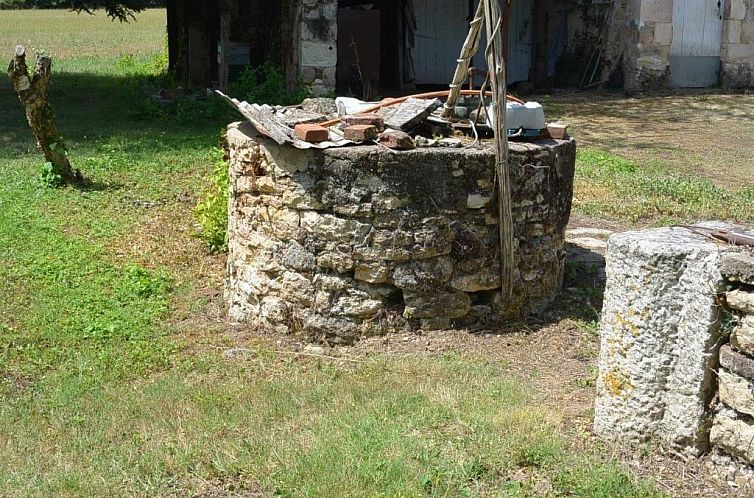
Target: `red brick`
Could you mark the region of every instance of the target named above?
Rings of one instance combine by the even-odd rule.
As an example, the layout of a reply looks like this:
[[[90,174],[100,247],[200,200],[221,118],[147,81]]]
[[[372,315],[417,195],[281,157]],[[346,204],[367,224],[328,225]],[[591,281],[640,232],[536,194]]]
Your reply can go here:
[[[378,132],[382,132],[385,128],[384,123],[384,118],[378,115],[369,113],[371,114],[355,115],[348,115],[341,118],[343,124],[348,127],[358,125],[371,125],[377,128]]]
[[[299,124],[295,126],[294,131],[295,135],[298,139],[313,143],[322,142],[329,140],[329,131],[325,128],[316,124]]]
[[[561,140],[567,137],[568,130],[568,126],[560,123],[552,123],[547,125],[547,129],[549,134],[551,138]]]
[[[369,140],[376,140],[378,136],[378,132],[376,127],[372,125],[352,125],[354,126],[349,126],[344,129],[344,139],[356,142],[361,142]]]

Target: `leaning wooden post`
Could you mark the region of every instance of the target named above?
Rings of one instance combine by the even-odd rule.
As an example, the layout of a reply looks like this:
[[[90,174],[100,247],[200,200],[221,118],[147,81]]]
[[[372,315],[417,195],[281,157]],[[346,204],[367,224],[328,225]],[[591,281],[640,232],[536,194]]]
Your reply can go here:
[[[26,61],[26,48],[22,45],[18,45],[15,50],[15,57],[11,60],[7,71],[21,102],[25,108],[27,120],[48,163],[52,164],[52,173],[59,176],[64,183],[73,183],[83,180],[79,171],[72,168],[67,155],[67,151],[60,135],[54,123],[54,113],[49,101],[48,89],[51,76],[52,59],[44,54],[37,54],[34,72],[30,77]]]
[[[503,55],[504,46],[501,14],[498,0],[483,0],[485,13],[485,23],[488,45],[485,53],[489,69],[493,98],[492,104],[494,119],[493,127],[496,149],[495,165],[498,187],[499,226],[500,236],[501,288],[504,296],[510,296],[512,292],[515,260],[514,255],[514,231],[512,215],[512,207],[506,115],[507,90],[506,85],[505,62]]]
[[[457,67],[450,88],[450,93],[446,101],[443,116],[447,118],[451,117],[458,100],[462,86],[468,76],[468,71],[471,60],[478,50],[480,40],[481,26],[484,19],[484,1],[480,0],[473,20],[471,21],[469,32],[463,46],[459,57],[457,61]]]

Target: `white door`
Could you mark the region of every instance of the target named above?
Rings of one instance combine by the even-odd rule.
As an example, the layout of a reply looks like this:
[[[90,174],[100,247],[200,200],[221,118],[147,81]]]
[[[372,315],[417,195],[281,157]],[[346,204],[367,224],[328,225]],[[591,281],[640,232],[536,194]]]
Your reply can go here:
[[[673,0],[673,38],[670,57],[670,78],[671,86],[682,87],[705,87],[714,86],[719,83],[720,63],[723,23],[724,0]]]

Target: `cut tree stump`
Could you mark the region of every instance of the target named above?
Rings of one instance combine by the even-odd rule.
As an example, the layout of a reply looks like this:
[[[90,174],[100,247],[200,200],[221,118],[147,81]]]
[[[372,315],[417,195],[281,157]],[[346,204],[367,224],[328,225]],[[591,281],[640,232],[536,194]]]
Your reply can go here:
[[[59,176],[64,183],[74,183],[81,182],[83,178],[79,170],[74,170],[69,161],[64,143],[54,123],[54,113],[49,101],[49,95],[48,90],[51,77],[52,60],[47,54],[37,54],[33,76],[29,74],[26,59],[26,48],[22,45],[17,45],[14,57],[10,62],[7,72],[25,109],[27,120],[37,140],[39,148],[43,151],[46,161],[52,165],[52,173]]]

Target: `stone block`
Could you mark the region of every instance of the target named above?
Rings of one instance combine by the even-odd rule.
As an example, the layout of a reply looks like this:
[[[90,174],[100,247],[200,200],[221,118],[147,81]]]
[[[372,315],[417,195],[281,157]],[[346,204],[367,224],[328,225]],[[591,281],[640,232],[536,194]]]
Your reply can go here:
[[[743,317],[738,325],[734,329],[731,338],[731,343],[734,348],[751,356],[754,356],[754,316],[748,315]]]
[[[660,45],[671,45],[673,38],[673,27],[672,23],[666,23],[660,22],[655,25],[654,30],[654,40],[655,44]]]
[[[358,262],[354,268],[354,279],[362,281],[377,284],[388,282],[390,274],[390,269],[385,265],[377,263]]]
[[[747,8],[744,0],[730,0],[730,10],[729,19],[734,20],[742,20],[746,18]]]
[[[730,345],[723,345],[720,350],[720,366],[742,377],[750,380],[754,380],[754,358],[748,356],[738,351],[733,350]]]
[[[641,0],[641,21],[645,23],[649,22],[666,23],[672,23],[673,11],[673,0]]]
[[[732,44],[737,44],[741,42],[742,21],[733,20],[729,20],[724,22],[723,38],[727,43]]]
[[[740,418],[736,418],[726,410],[717,414],[714,419],[710,434],[710,443],[724,450],[728,453],[744,459],[750,464],[754,464],[754,433],[754,422]]]
[[[606,258],[607,280],[601,324],[601,343],[594,426],[595,432],[608,439],[638,442],[659,438],[676,447],[698,454],[708,446],[706,408],[715,388],[713,372],[716,366],[718,341],[721,335],[717,297],[724,283],[718,269],[721,255],[720,246],[698,234],[677,229],[665,228],[617,234],[610,236]]]
[[[425,319],[442,318],[451,319],[463,317],[468,314],[471,308],[471,300],[469,295],[463,292],[457,291],[449,291],[440,289],[436,289],[433,293],[414,293],[410,292],[404,293],[405,308],[403,316],[407,319]]]
[[[450,285],[455,289],[467,292],[477,292],[487,290],[492,290],[500,288],[501,276],[499,270],[499,266],[489,265],[475,273],[469,274],[454,274]]]
[[[385,120],[385,125],[396,130],[409,131],[424,121],[432,112],[441,107],[441,102],[437,99],[425,99],[409,98],[401,103],[388,119]]]
[[[331,43],[324,43],[317,41],[301,41],[301,66],[310,66],[323,68],[330,67],[336,67],[337,63],[337,52],[335,49],[335,42]]]
[[[725,253],[721,263],[721,273],[729,280],[750,285],[754,285],[754,253],[747,251]]]
[[[726,293],[726,301],[729,307],[735,310],[750,314],[754,314],[754,292],[749,292],[742,290],[736,290]]]
[[[754,19],[750,20],[743,21],[741,26],[740,43],[747,44],[754,44]]]
[[[754,417],[754,381],[745,378],[722,368],[718,370],[719,392],[720,399],[724,404],[738,412]]]
[[[316,265],[316,259],[313,253],[306,250],[301,244],[294,240],[290,242],[288,246],[281,255],[281,263],[287,267],[299,271],[313,271]]]
[[[397,265],[392,274],[392,280],[395,286],[405,291],[420,292],[432,292],[438,289],[444,288],[451,278],[453,271],[453,266],[451,258],[447,257],[441,257],[424,260],[414,261]]]
[[[754,58],[754,44],[728,44],[725,56],[725,61],[727,62],[748,61]]]

